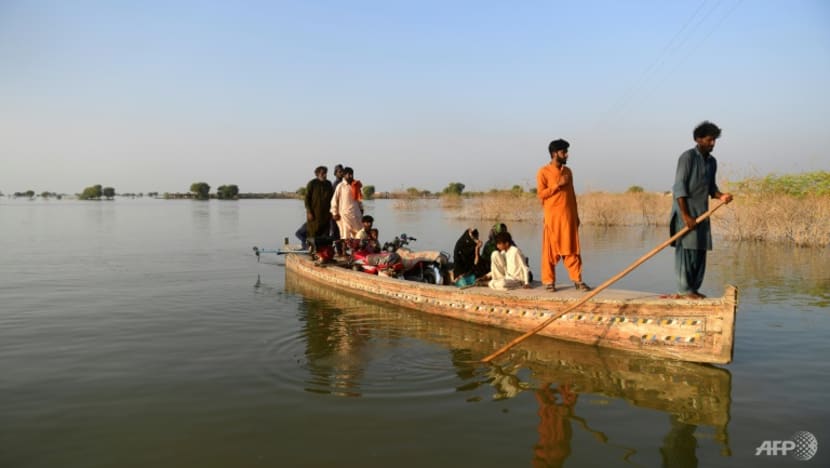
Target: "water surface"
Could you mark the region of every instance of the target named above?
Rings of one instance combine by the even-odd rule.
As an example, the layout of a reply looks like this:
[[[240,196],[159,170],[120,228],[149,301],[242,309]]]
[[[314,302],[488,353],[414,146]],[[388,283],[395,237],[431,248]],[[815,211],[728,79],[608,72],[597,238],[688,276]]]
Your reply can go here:
[[[271,254],[257,263],[250,247],[278,247],[296,228],[304,213],[298,201],[209,202],[118,199],[112,202],[1,200],[0,216],[0,467],[217,466],[800,466],[792,457],[754,456],[763,440],[788,439],[798,430],[810,431],[819,439],[819,452],[810,464],[824,467],[830,460],[829,411],[825,404],[830,382],[826,358],[830,353],[830,259],[827,250],[730,243],[716,238],[703,291],[718,296],[726,283],[736,284],[741,291],[734,362],[723,368],[653,360],[545,339],[530,340],[496,368],[477,366],[469,362],[516,335],[391,307],[287,281],[281,259]],[[435,204],[412,210],[395,209],[392,201],[367,202],[383,240],[404,232],[417,238],[416,247],[449,250],[467,225],[476,225],[484,234],[489,223],[458,220]],[[582,229],[586,282],[598,285],[665,239],[664,229]],[[619,287],[672,293],[672,252],[662,252],[619,283]],[[538,273],[540,226],[530,223],[509,226]]]

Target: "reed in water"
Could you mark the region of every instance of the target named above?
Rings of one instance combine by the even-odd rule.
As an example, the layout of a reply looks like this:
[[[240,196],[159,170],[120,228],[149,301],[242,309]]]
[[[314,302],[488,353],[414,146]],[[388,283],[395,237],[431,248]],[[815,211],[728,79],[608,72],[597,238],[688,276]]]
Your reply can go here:
[[[830,172],[820,171],[793,175],[777,176],[773,175],[760,178],[749,178],[736,182],[723,181],[720,185],[735,195],[735,202],[714,215],[716,232],[724,238],[741,241],[760,241],[791,244],[807,247],[825,247],[830,245]],[[581,224],[601,226],[667,226],[672,200],[671,192],[660,193],[631,190],[624,193],[589,192],[577,196]],[[452,203],[442,203],[442,208],[454,211],[457,218],[487,221],[541,222],[541,208],[534,193],[511,190],[495,191],[464,197],[460,204],[457,196]]]

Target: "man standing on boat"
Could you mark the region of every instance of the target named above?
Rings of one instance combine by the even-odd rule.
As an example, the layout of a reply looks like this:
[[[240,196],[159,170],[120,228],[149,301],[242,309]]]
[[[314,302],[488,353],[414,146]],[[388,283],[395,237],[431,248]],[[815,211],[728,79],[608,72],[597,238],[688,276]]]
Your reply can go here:
[[[709,210],[708,201],[709,197],[716,198],[726,203],[732,200],[732,194],[720,192],[716,182],[717,161],[711,154],[717,140],[721,134],[721,129],[713,123],[705,121],[694,129],[693,136],[697,146],[682,153],[678,161],[673,189],[673,204],[669,223],[671,236],[688,226],[691,230],[676,243],[675,268],[679,295],[691,299],[701,299],[705,297],[698,291],[704,279],[707,251],[712,249],[711,227],[709,218],[696,224],[696,218]]]
[[[344,240],[351,239],[356,237],[356,233],[362,229],[362,198],[361,185],[359,181],[355,181],[352,167],[346,167],[343,171],[343,181],[335,187],[333,196],[331,202],[331,213],[333,218],[337,223],[339,228],[340,238]]]
[[[555,266],[561,258],[576,289],[587,292],[591,288],[582,281],[582,263],[578,233],[579,219],[573,181],[572,171],[566,167],[569,143],[562,139],[556,139],[549,144],[550,163],[537,171],[537,196],[543,205],[544,217],[541,257],[541,270],[542,282],[548,290],[555,292]]]
[[[336,242],[340,237],[338,223],[331,216],[330,219],[329,236]],[[334,166],[334,172],[335,178],[333,184],[333,190],[342,182],[343,174],[343,165],[339,163]]]
[[[331,183],[327,178],[327,168],[324,166],[320,166],[315,169],[315,178],[308,182],[306,189],[305,200],[305,204],[307,221],[306,224],[307,238],[314,239],[318,237],[328,236],[331,219],[330,209],[330,205],[334,189]]]

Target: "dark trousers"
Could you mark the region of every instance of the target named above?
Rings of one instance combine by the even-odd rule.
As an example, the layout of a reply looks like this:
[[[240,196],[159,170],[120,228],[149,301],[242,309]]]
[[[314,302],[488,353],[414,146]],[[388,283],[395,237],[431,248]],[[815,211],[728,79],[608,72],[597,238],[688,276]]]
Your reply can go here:
[[[684,249],[678,241],[676,246],[675,265],[675,271],[677,279],[678,291],[681,294],[697,293],[703,281],[706,267],[706,257],[707,251],[703,249]]]
[[[295,233],[295,235],[301,242],[301,248],[304,250],[308,248],[308,239],[307,224],[303,223],[300,227]]]

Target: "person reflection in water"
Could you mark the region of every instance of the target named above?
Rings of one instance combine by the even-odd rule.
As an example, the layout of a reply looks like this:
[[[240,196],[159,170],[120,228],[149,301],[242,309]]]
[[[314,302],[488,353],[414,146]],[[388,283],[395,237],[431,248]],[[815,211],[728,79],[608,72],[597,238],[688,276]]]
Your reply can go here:
[[[534,447],[534,457],[532,461],[532,467],[561,467],[571,452],[571,441],[573,434],[571,421],[578,394],[571,391],[567,384],[562,384],[555,388],[551,388],[551,384],[547,383],[534,393],[539,406],[538,414],[541,419],[538,426],[539,440]]]
[[[305,302],[307,308],[305,333],[307,338],[305,354],[309,371],[312,376],[307,391],[326,393],[336,396],[351,397],[361,397],[360,384],[367,365],[364,349],[371,336],[371,331],[358,325],[350,324],[344,315],[334,310],[324,302],[310,300]]]
[[[662,467],[671,468],[693,468],[698,466],[698,461],[696,455],[697,439],[693,436],[697,426],[682,422],[676,415],[670,414],[670,421],[671,428],[664,438],[660,451],[662,459]]]

